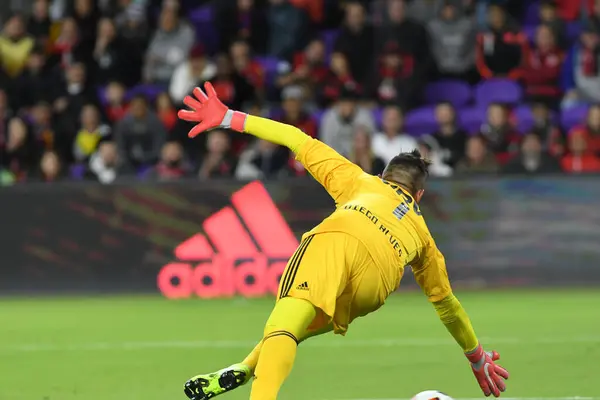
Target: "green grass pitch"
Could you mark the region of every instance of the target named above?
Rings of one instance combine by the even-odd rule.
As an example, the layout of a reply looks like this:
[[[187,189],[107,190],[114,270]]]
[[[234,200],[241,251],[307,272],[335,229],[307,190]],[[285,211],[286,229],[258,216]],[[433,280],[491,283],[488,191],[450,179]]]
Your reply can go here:
[[[242,359],[259,337],[272,304],[272,299],[191,300],[169,301],[156,297],[100,297],[96,298],[70,298],[0,299],[0,400],[185,400],[181,385],[190,376],[222,367]],[[295,367],[279,397],[285,400],[405,399],[422,390],[439,389],[456,398],[474,398],[482,396],[463,356],[438,320],[433,309],[420,293],[401,293],[392,297],[381,310],[354,323],[345,337],[327,335],[311,339],[300,346]],[[485,345],[501,352],[504,366],[512,373],[506,396],[512,398],[600,397],[597,365],[600,358],[600,289],[572,290],[499,291],[458,293]],[[248,398],[249,386],[222,397],[231,400]]]

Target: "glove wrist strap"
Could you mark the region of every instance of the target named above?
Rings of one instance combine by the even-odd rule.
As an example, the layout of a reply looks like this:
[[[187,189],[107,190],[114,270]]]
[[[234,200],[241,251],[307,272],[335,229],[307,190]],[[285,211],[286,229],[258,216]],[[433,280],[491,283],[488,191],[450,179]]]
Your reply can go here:
[[[465,353],[465,355],[469,361],[473,364],[476,364],[481,361],[485,354],[481,345],[478,345],[476,349],[468,353]]]
[[[244,132],[245,125],[247,114],[240,112],[231,110],[227,110],[227,111],[221,125],[226,128],[230,128],[238,132]]]

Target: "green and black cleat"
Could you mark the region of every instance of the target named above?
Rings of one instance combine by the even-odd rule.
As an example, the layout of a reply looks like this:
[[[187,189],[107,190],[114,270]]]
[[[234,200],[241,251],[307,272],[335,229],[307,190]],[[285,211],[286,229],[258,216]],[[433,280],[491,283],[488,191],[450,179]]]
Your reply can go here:
[[[250,370],[245,364],[235,364],[231,366],[215,372],[204,375],[195,376],[188,380],[184,385],[184,392],[190,400],[207,400],[221,394],[232,390],[247,383],[253,375]]]

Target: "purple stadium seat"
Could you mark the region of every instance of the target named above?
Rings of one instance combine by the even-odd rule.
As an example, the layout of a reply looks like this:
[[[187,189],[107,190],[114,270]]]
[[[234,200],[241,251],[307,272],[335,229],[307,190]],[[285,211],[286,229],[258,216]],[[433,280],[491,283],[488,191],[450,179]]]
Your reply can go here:
[[[476,104],[481,107],[486,107],[491,103],[497,102],[501,103],[514,104],[519,102],[522,97],[522,88],[514,80],[494,78],[484,81],[477,86],[475,90],[475,94]]]
[[[374,119],[376,127],[379,129],[381,129],[382,125],[383,115],[383,108],[379,107],[372,110],[373,119]]]
[[[83,179],[86,171],[86,166],[82,164],[75,164],[70,167],[70,174],[71,178],[79,180]]]
[[[515,119],[516,128],[519,132],[524,134],[532,128],[534,123],[533,116],[532,112],[530,107],[526,105],[521,105],[513,110],[513,115]]]
[[[562,127],[566,130],[569,130],[575,126],[584,123],[586,118],[589,106],[587,105],[582,105],[562,110],[560,118]]]
[[[523,24],[532,25],[536,25],[540,23],[539,14],[540,5],[540,1],[531,1],[527,6],[524,15],[523,20]]]
[[[194,10],[189,13],[189,20],[193,23],[206,23],[211,24],[213,20],[213,8],[210,6],[204,6]]]
[[[106,91],[106,86],[101,86],[96,89],[96,94],[99,101],[102,106],[104,106],[107,104]]]
[[[429,134],[437,129],[437,125],[434,112],[434,107],[430,106],[428,107],[418,108],[407,113],[404,120],[404,130],[411,135]]]
[[[322,32],[322,39],[325,45],[326,54],[326,58],[329,59],[334,49],[335,43],[336,40],[339,34],[339,30],[335,29],[331,30],[327,30]]]
[[[273,84],[278,74],[279,65],[282,61],[275,57],[267,56],[263,57],[259,56],[254,58],[263,68],[265,72],[265,78],[267,86],[271,87]]]
[[[566,33],[567,39],[569,44],[574,43],[578,38],[581,32],[581,24],[578,22],[571,22],[566,24]]]
[[[522,28],[522,30],[525,35],[528,39],[530,43],[534,43],[535,39],[535,35],[537,30],[538,25],[527,25]]]
[[[458,121],[461,126],[470,134],[474,134],[478,133],[481,127],[485,120],[486,112],[485,108],[477,107],[470,107],[458,111]]]
[[[155,101],[156,97],[161,93],[167,91],[166,87],[160,85],[146,84],[136,86],[128,91],[127,96],[129,98],[133,96],[140,95],[144,96],[151,102]]]
[[[452,103],[457,108],[462,107],[469,103],[472,97],[471,88],[468,84],[462,81],[454,80],[441,80],[443,81],[434,82],[427,85],[424,93],[425,103],[430,104],[434,104],[445,101]]]
[[[311,117],[315,122],[317,124],[317,128],[319,128],[323,117],[326,110],[321,109],[317,109],[311,113]]]

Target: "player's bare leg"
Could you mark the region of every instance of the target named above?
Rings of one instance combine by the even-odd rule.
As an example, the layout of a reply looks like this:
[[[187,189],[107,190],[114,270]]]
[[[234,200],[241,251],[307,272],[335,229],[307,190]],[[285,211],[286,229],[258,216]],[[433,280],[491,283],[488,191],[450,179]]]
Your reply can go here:
[[[241,363],[234,364],[218,371],[207,374],[194,376],[184,384],[184,390],[187,396],[192,400],[201,400],[208,399],[232,390],[247,383],[254,375],[263,346],[263,340],[261,340],[246,357]],[[328,325],[317,329],[307,329],[302,333],[298,339],[302,342],[310,338],[333,331],[332,323]]]

